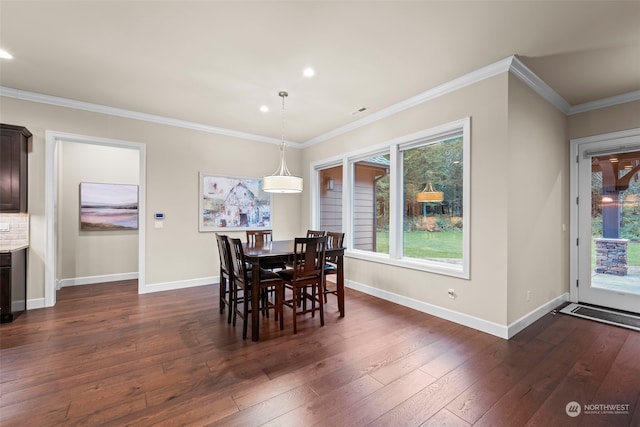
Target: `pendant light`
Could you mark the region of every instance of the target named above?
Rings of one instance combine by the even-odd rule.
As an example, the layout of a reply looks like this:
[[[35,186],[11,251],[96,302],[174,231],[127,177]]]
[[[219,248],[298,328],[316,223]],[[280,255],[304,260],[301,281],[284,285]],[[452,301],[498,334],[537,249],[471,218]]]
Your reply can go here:
[[[416,195],[416,201],[423,203],[436,203],[444,201],[444,193],[441,191],[436,191],[433,187],[431,183],[429,182],[422,191]]]
[[[297,193],[302,192],[303,186],[303,179],[292,175],[291,174],[287,167],[285,159],[285,152],[286,146],[284,138],[284,105],[285,99],[288,95],[287,91],[282,91],[278,93],[282,100],[282,143],[280,149],[280,165],[273,175],[263,177],[263,191],[274,193]]]

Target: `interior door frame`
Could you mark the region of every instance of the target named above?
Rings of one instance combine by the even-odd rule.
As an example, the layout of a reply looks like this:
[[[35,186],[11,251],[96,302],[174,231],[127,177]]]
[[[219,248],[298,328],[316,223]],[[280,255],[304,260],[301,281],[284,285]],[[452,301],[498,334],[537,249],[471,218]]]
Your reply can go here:
[[[45,131],[45,215],[44,292],[45,296],[44,307],[53,307],[56,303],[56,293],[59,288],[57,277],[57,254],[58,240],[57,229],[58,213],[57,207],[58,199],[59,145],[62,141],[106,146],[138,150],[139,154],[139,163],[138,250],[138,293],[143,293],[146,285],[146,249],[145,245],[146,239],[146,228],[145,224],[146,212],[146,144],[52,131]]]
[[[582,148],[586,144],[611,142],[612,146],[617,147],[624,148],[625,141],[637,144],[640,139],[640,128],[635,128],[627,130],[602,134],[591,136],[578,138],[570,140],[570,228],[570,275],[569,279],[570,297],[571,302],[579,302],[579,286],[580,262],[579,245],[578,241],[580,233],[579,226],[579,206],[578,202],[579,192],[579,154]]]

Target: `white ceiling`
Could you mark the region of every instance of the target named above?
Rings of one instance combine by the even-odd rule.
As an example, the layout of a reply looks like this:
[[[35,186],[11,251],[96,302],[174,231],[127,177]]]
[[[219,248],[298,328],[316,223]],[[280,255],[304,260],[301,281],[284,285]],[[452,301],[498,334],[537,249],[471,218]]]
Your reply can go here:
[[[303,142],[514,54],[571,105],[575,105],[640,90],[640,1],[502,1],[498,2],[424,1],[291,1],[287,2],[209,1],[0,1],[0,47],[13,53],[14,60],[0,60],[0,86],[98,104],[280,139],[281,131],[280,90],[287,90],[285,139]],[[314,67],[317,75],[311,79],[301,76],[306,66]],[[350,114],[364,105],[369,110],[357,116]],[[258,110],[263,103],[272,109],[267,115]]]

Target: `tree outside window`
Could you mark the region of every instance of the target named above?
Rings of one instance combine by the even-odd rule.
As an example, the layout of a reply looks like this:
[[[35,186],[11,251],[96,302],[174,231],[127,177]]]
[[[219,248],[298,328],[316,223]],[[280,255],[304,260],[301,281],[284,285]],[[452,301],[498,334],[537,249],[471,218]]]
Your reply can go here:
[[[429,143],[401,151],[403,168],[403,242],[402,249],[404,257],[433,260],[450,263],[460,263],[463,257],[463,142],[461,136]]]

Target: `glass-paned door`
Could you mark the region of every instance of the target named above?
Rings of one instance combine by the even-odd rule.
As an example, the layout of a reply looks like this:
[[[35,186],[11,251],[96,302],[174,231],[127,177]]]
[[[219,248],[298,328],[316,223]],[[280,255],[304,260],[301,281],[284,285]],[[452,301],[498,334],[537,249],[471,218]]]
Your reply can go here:
[[[611,140],[596,143],[586,144],[579,148],[578,161],[579,186],[578,207],[578,299],[582,302],[634,312],[640,312],[640,146],[612,144]]]

